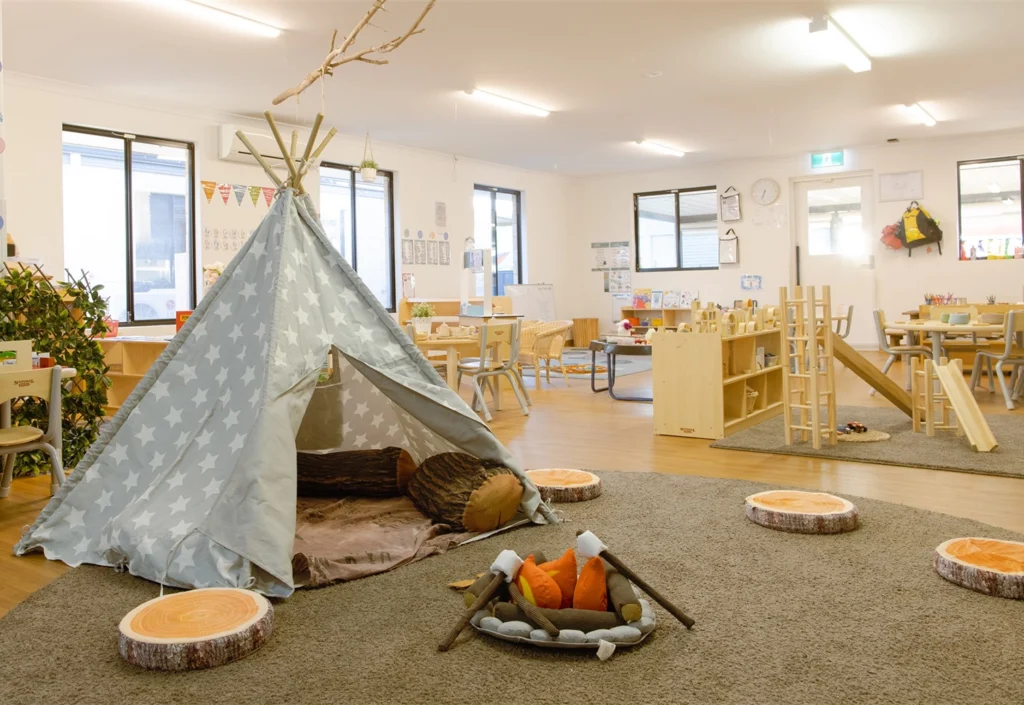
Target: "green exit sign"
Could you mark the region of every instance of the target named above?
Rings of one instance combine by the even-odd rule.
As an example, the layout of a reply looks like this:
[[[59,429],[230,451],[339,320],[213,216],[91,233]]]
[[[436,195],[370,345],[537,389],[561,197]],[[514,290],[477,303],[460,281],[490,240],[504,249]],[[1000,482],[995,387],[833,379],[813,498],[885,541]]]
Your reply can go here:
[[[828,152],[816,153],[811,153],[811,168],[815,169],[819,168],[836,167],[844,166],[844,151],[842,150]]]

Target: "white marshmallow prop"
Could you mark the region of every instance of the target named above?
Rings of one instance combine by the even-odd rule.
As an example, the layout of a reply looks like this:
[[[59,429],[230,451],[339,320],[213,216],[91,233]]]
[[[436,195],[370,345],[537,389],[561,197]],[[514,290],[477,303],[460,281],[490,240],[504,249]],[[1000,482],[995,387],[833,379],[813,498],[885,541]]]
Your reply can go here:
[[[506,583],[511,583],[518,573],[524,562],[514,551],[506,549],[501,551],[490,567],[490,571],[495,574],[504,574]]]
[[[597,556],[608,547],[594,534],[589,530],[582,533],[577,536],[577,555],[585,559],[589,559]]]

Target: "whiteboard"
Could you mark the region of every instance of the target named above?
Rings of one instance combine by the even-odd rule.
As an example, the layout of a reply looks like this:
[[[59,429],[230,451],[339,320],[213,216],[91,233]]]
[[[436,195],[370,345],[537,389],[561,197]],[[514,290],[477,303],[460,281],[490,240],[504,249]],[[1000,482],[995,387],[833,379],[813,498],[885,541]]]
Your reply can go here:
[[[909,201],[923,198],[923,171],[909,171],[911,172],[879,174],[879,202],[900,201]]]
[[[512,313],[522,315],[524,319],[549,321],[556,320],[553,284],[525,284],[511,285],[505,285],[505,294],[511,298],[512,308]]]

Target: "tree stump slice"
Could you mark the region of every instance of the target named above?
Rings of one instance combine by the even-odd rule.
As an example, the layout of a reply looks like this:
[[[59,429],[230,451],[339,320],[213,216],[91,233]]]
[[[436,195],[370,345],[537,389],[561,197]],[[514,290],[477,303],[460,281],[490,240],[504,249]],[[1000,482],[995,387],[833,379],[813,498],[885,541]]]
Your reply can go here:
[[[796,533],[819,534],[833,534],[855,530],[859,524],[858,511],[855,505],[845,499],[825,493],[784,490],[774,490],[751,495],[745,499],[745,510],[747,517],[759,525],[778,530]]]
[[[263,645],[272,634],[274,614],[272,606],[266,598],[252,591],[235,588],[204,588],[158,597],[135,608],[122,619],[119,626],[119,652],[128,663],[145,669],[169,671],[188,671],[215,667],[243,658]]]
[[[988,595],[1012,599],[1024,599],[1024,543],[979,537],[964,537],[947,540],[936,548],[933,564],[940,576],[953,583]]]
[[[588,501],[600,496],[602,492],[601,482],[597,475],[586,471],[573,469],[540,469],[527,471],[526,475],[534,482],[540,492],[542,498],[545,502],[562,503]]]

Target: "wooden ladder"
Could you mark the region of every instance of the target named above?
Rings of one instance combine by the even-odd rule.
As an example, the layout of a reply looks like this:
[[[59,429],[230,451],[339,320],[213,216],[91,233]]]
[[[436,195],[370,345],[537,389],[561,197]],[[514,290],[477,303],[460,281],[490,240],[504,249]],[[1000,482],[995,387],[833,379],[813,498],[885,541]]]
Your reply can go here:
[[[820,449],[823,437],[827,438],[829,446],[837,443],[837,430],[833,338],[831,334],[831,306],[829,285],[822,287],[820,299],[815,298],[815,287],[797,287],[793,288],[793,299],[785,286],[780,289],[780,311],[782,326],[782,356],[785,441],[788,446],[793,444],[795,430],[799,440],[810,440],[814,449]],[[825,415],[821,414],[824,403]]]
[[[912,420],[914,432],[920,432],[923,424],[927,436],[934,437],[937,430],[953,430],[959,436],[965,435],[958,419],[955,415],[951,400],[939,382],[935,363],[929,359],[922,361],[918,356],[912,356],[911,367],[911,396],[913,408]],[[954,360],[952,364],[962,377],[962,364],[960,360]],[[951,363],[945,358],[940,358],[939,365],[944,366]]]

